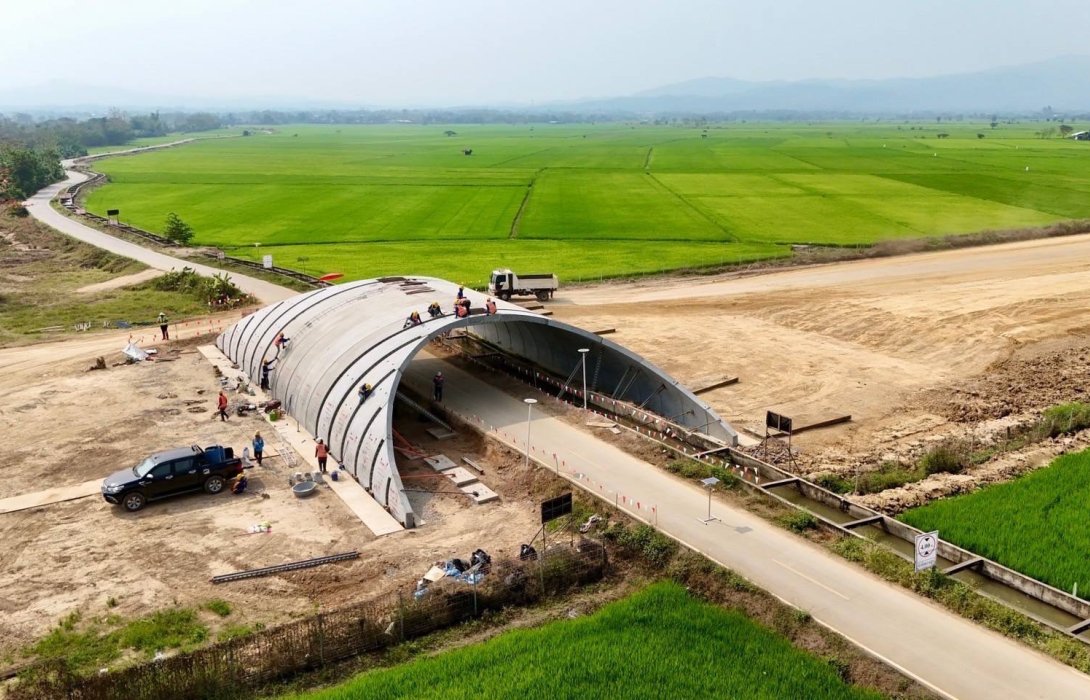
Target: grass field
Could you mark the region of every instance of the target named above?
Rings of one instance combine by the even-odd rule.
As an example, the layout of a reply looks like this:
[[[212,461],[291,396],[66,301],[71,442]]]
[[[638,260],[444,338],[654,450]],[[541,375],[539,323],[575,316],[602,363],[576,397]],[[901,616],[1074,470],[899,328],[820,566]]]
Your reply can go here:
[[[565,280],[636,274],[790,255],[790,244],[860,245],[891,238],[919,237],[1036,226],[1063,219],[1090,216],[1090,144],[1033,137],[1040,125],[928,124],[728,124],[706,129],[641,124],[468,126],[289,126],[251,137],[200,142],[175,149],[100,162],[112,183],[88,197],[91,211],[120,208],[123,221],[161,232],[167,213],[176,212],[196,229],[196,243],[218,246],[235,255],[257,260],[270,252],[277,264],[322,273],[336,271],[353,278],[393,273],[432,274],[473,285],[482,283],[493,266],[504,264],[530,271],[555,271]]]
[[[1090,532],[1086,527],[1086,505],[1090,500],[1090,451],[1061,456],[1049,466],[1008,483],[991,486],[971,494],[945,499],[906,512],[900,516],[902,520],[925,531],[938,529],[942,538],[1061,589],[1070,591],[1077,582],[1080,597],[1090,599]]]
[[[202,315],[208,312],[204,301],[190,294],[160,290],[150,283],[89,293],[76,293],[77,289],[143,271],[143,265],[59,234],[29,217],[16,217],[10,207],[0,207],[0,347],[73,334],[72,325],[89,322],[97,330],[106,322],[152,323],[161,310],[174,319]],[[41,334],[38,329],[60,326],[63,330],[56,334]]]
[[[510,698],[558,700],[564,698],[823,698],[876,698],[880,696],[844,684],[830,665],[795,649],[789,642],[740,615],[696,601],[675,584],[656,584],[591,616],[535,629],[510,632],[483,643],[360,676],[340,686],[295,697],[316,700],[344,700],[360,698]]]

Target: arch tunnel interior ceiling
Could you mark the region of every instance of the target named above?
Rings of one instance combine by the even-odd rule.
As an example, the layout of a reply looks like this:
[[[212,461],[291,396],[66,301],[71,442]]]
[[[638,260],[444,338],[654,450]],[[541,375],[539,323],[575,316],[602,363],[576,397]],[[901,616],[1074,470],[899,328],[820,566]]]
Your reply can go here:
[[[394,277],[359,281],[305,293],[264,308],[243,318],[217,338],[217,346],[257,384],[263,360],[273,361],[269,391],[309,433],[329,444],[330,453],[400,522],[412,528],[415,518],[396,469],[392,438],[393,408],[399,381],[410,361],[433,337],[462,327],[502,350],[519,357],[556,376],[568,377],[580,361],[578,348],[590,348],[587,359],[588,388],[638,406],[725,443],[736,445],[737,435],[713,410],[657,367],[619,345],[597,335],[498,300],[496,315],[484,314],[485,295],[466,290],[473,312],[463,319],[450,312],[459,287],[451,282],[427,277]],[[373,394],[364,402],[359,401],[357,391],[363,382],[373,385]],[[443,305],[444,315],[431,319],[426,309],[433,300]],[[423,323],[406,327],[405,321],[414,310],[420,313]],[[280,333],[289,339],[288,350],[280,351],[274,342]]]

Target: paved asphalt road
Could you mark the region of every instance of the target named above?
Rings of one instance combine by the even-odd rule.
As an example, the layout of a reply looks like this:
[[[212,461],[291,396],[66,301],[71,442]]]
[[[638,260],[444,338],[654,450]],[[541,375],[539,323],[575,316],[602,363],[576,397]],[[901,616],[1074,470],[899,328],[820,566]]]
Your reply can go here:
[[[67,169],[67,179],[63,182],[46,187],[27,200],[27,207],[33,217],[65,234],[122,256],[137,260],[153,268],[168,271],[188,266],[200,273],[209,276],[223,271],[185,259],[172,257],[104,233],[65,216],[51,207],[50,202],[63,188],[86,179],[84,174]],[[266,281],[231,272],[231,279],[239,288],[268,304],[295,296],[298,292]]]
[[[719,520],[704,524],[708,511],[707,493],[691,482],[674,477],[557,418],[548,417],[538,403],[531,427],[532,457],[552,470],[559,464],[562,474],[582,487],[613,502],[644,520],[657,520],[658,528],[732,569],[944,695],[962,699],[1033,698],[1065,699],[1090,698],[1090,678],[1037,652],[961,618],[747,512],[714,500],[711,514]],[[521,401],[449,364],[421,352],[403,379],[424,395],[430,394],[430,379],[440,368],[446,376],[444,405],[523,452],[525,443],[527,407]],[[551,401],[527,387],[526,396]]]
[[[965,620],[917,596],[884,581],[802,539],[792,535],[747,512],[716,501],[711,508],[716,520],[706,524],[708,495],[693,484],[674,477],[558,419],[543,415],[547,410],[539,407],[531,428],[535,460],[554,469],[558,463],[564,476],[646,520],[657,519],[658,528],[737,572],[944,695],[955,698],[1034,698],[1064,700],[1090,697],[1090,678],[1037,652]],[[447,376],[445,406],[467,418],[476,421],[503,442],[524,449],[526,407],[521,400],[423,352],[410,367],[403,379],[425,395],[430,395],[430,378],[440,366]],[[154,252],[82,225],[53,210],[48,202],[60,189],[83,175],[69,172],[69,181],[42,190],[27,203],[34,217],[73,237],[164,270],[188,265],[207,275],[218,270]],[[295,292],[274,284],[240,275],[231,275],[240,287],[268,303],[292,296]]]

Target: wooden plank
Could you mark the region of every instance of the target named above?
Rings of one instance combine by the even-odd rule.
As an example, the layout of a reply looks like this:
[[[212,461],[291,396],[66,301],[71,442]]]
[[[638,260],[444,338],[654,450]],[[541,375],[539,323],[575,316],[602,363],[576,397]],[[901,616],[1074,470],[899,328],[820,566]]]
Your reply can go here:
[[[736,375],[735,377],[730,377],[706,386],[696,389],[692,392],[696,395],[700,395],[714,390],[720,388],[738,383],[739,379]]]
[[[467,457],[463,456],[462,459],[468,465],[479,473],[484,475],[485,470],[475,461]]]
[[[100,494],[102,479],[95,479],[78,484],[49,488],[44,490],[0,499],[0,513],[10,513]]]
[[[616,333],[616,328],[608,328],[600,330],[593,331],[593,333],[600,336],[605,335]]]
[[[792,434],[797,434],[802,432],[831,426],[849,422],[851,421],[852,415],[843,415],[837,417],[809,424],[799,427],[794,427]]]

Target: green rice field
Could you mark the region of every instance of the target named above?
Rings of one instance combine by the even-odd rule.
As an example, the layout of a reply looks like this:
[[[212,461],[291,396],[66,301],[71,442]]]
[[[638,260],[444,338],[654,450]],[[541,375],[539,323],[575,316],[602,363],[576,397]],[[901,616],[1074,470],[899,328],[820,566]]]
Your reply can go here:
[[[737,698],[779,700],[784,698],[861,699],[881,696],[844,684],[829,664],[795,649],[787,640],[751,622],[740,613],[727,611],[695,600],[676,584],[656,584],[591,616],[534,629],[509,632],[488,641],[387,669],[365,673],[339,686],[294,697],[321,700],[420,698],[510,698],[551,700],[597,698]]]
[[[938,530],[942,538],[1051,585],[1070,592],[1077,582],[1079,597],[1090,599],[1090,530],[1086,528],[1087,506],[1090,501],[1090,451],[1061,456],[1049,466],[1007,483],[990,486],[974,493],[940,500],[902,514],[902,520],[925,531]]]
[[[230,254],[255,260],[272,253],[276,264],[315,273],[344,272],[349,279],[388,274],[432,274],[475,286],[483,283],[492,267],[503,265],[530,272],[555,272],[568,281],[790,256],[790,244],[865,245],[875,241],[1038,226],[1065,219],[1090,216],[1090,143],[1034,137],[1039,125],[935,124],[731,124],[702,127],[615,124],[303,126],[276,127],[275,133],[199,142],[164,151],[106,160],[96,165],[113,183],[90,194],[87,207],[96,213],[119,207],[123,221],[154,231],[162,230],[168,212],[176,212],[197,231],[195,243],[220,247]]]

